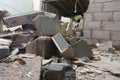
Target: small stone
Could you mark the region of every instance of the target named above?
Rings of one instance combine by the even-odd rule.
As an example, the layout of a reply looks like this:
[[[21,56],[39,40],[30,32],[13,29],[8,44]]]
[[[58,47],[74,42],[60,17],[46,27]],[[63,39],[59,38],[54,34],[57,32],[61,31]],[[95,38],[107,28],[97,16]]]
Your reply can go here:
[[[116,52],[115,48],[111,47],[109,47],[108,50],[108,52],[112,53],[116,53],[115,50]]]
[[[96,70],[96,73],[101,74],[102,74],[102,71],[100,70]]]
[[[87,73],[89,70],[88,68],[84,68],[79,72],[83,73]]]
[[[91,75],[89,76],[95,77],[97,75],[94,73],[88,75]]]

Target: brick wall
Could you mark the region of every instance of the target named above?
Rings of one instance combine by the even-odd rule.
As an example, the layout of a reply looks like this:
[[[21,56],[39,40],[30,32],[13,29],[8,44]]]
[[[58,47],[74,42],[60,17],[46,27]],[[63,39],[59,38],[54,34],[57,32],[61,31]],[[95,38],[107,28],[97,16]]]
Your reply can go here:
[[[84,13],[84,28],[83,30],[85,38],[89,39],[87,40],[92,40],[92,44],[95,44],[96,42],[110,40],[112,41],[114,46],[120,46],[120,0],[90,0],[90,3],[88,9],[86,13]]]

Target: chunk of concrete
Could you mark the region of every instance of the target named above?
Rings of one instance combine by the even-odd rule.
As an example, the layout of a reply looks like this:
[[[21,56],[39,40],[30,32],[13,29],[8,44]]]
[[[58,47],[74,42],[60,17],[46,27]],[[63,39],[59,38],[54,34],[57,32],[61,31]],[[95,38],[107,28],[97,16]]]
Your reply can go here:
[[[52,36],[56,34],[57,32],[56,27],[56,23],[54,18],[50,18],[46,16],[39,16],[35,17],[33,21],[37,30],[38,35],[41,36]]]
[[[72,46],[74,53],[75,57],[78,58],[85,57],[92,58],[93,56],[93,54],[89,46],[85,40],[81,40],[79,41],[75,44]]]
[[[8,28],[8,30],[12,31],[13,33],[13,31],[22,30],[22,25],[17,26]]]
[[[41,76],[42,76],[41,80],[68,80],[66,79],[71,80],[75,80],[75,72],[72,68],[71,66],[66,63],[51,63],[50,65],[44,66],[43,65]]]
[[[73,35],[72,23],[72,19],[69,23],[65,23],[59,20],[56,20],[56,27],[58,32],[61,33],[64,37],[68,37]]]
[[[108,49],[111,48],[112,48],[112,42],[110,41],[104,41],[106,42],[98,43],[100,45],[96,47],[98,48],[98,49],[102,51],[107,51],[108,53]]]
[[[10,46],[12,42],[11,40],[7,39],[0,38],[0,46]]]
[[[0,38],[3,38],[15,36],[22,34],[27,32],[9,32],[11,33],[7,32],[0,32]]]
[[[52,37],[46,36],[40,36],[40,37],[31,42],[27,44],[26,49],[26,53],[30,53],[42,56],[43,57],[46,59],[51,58],[51,57],[54,53],[55,55],[57,51],[58,51],[51,38]]]
[[[57,33],[56,35],[52,37],[53,42],[54,42],[62,56],[66,58],[74,58],[74,55],[72,47],[70,46],[60,33]]]
[[[10,55],[10,51],[9,46],[1,46],[0,44],[0,59],[3,58],[4,58]]]
[[[28,12],[20,14],[12,15],[5,17],[3,17],[4,22],[7,27],[12,27],[20,25],[28,24],[32,23],[32,20],[38,15],[44,15],[44,12],[36,11],[30,11],[32,12]]]
[[[12,41],[7,39],[0,38],[0,58],[2,58],[6,57],[10,55],[10,51],[9,46],[11,45]]]
[[[27,43],[32,40],[34,39],[34,35],[30,34],[31,33],[28,33],[24,34],[19,34],[15,36],[12,37],[13,41],[12,46],[12,48],[25,48]]]
[[[77,38],[73,37],[66,37],[66,39],[71,46],[75,44],[78,40]]]

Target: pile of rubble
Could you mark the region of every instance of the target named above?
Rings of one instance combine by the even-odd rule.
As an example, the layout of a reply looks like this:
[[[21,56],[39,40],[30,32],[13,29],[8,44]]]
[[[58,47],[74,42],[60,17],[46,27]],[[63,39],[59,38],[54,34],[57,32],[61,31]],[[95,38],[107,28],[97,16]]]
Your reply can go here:
[[[61,21],[57,19],[56,20],[56,15],[51,13],[45,12],[35,11],[14,15],[12,15],[6,16],[7,12],[3,11],[0,11],[0,18],[1,26],[0,24],[1,29],[0,34],[0,60],[1,64],[0,68],[1,80],[6,80],[10,79],[15,80],[92,80],[88,78],[90,77],[89,76],[95,77],[94,76],[104,73],[102,72],[109,72],[113,74],[118,76],[120,72],[116,70],[120,70],[117,66],[114,70],[113,68],[112,63],[106,62],[109,60],[103,63],[111,65],[110,70],[105,68],[109,66],[108,65],[100,66],[97,64],[102,64],[103,61],[101,59],[103,58],[108,59],[104,57],[103,56],[103,52],[107,52],[114,53],[116,55],[117,53],[115,49],[111,46],[112,44],[105,46],[107,45],[97,43],[98,48],[92,51],[92,50],[89,46],[86,41],[82,36],[81,38],[81,30],[78,25],[73,25],[73,21],[71,20],[67,23]],[[9,78],[5,77],[7,76],[11,76]],[[102,51],[102,55],[100,52],[99,51]]]
[[[5,13],[3,14],[1,14],[1,31],[0,35],[1,39],[0,44],[0,56],[1,62],[5,62],[7,63],[11,62],[18,61],[23,65],[24,64],[26,64],[26,60],[23,59],[27,58],[31,58],[32,54],[34,54],[41,57],[43,62],[42,71],[39,73],[43,73],[41,75],[41,79],[44,80],[44,79],[47,80],[49,79],[54,80],[63,80],[63,76],[64,78],[64,80],[67,80],[67,78],[70,78],[70,80],[75,80],[75,70],[73,70],[73,69],[70,62],[69,63],[62,61],[62,58],[65,58],[66,62],[68,60],[72,60],[83,57],[88,57],[86,58],[91,59],[93,55],[93,54],[86,41],[82,39],[79,38],[80,32],[78,36],[76,34],[75,29],[76,31],[78,27],[74,26],[73,28],[73,23],[71,19],[68,23],[66,23],[61,21],[57,19],[56,20],[56,15],[51,13],[45,12],[35,11],[31,11],[33,12],[30,12],[14,15],[5,16]],[[49,61],[50,62],[52,61],[52,63],[48,65]],[[53,61],[53,57],[57,59]],[[55,76],[51,76],[55,74],[57,75]],[[51,59],[51,60],[45,60],[47,59]],[[69,73],[70,71],[71,73],[71,74]],[[5,11],[0,11],[3,12]],[[21,55],[22,53],[22,57]],[[27,53],[27,57],[26,55]],[[29,57],[28,55],[29,53]]]

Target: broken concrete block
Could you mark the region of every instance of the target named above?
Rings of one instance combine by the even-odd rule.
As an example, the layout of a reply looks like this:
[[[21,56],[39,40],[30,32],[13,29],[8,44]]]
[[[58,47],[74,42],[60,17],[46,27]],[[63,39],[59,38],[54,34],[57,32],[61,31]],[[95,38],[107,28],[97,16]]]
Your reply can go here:
[[[66,37],[66,39],[70,45],[74,45],[78,40],[77,38],[73,37]]]
[[[13,31],[22,30],[22,25],[17,26],[8,28],[8,30],[12,31],[13,33]]]
[[[57,32],[56,28],[56,24],[55,19],[47,17],[48,16],[39,16],[35,17],[35,19],[33,21],[37,30],[38,35],[41,36],[52,36],[56,34]]]
[[[7,39],[0,38],[0,46],[10,46],[12,42],[11,40]]]
[[[19,35],[20,34],[27,33],[25,32],[9,32],[11,33],[7,32],[0,32],[0,38],[10,37]]]
[[[52,59],[43,59],[42,62],[42,66],[44,66],[49,64],[54,60]]]
[[[56,25],[57,31],[63,35],[65,37],[72,36],[73,34],[72,25],[72,21],[68,22],[70,23],[65,23],[59,20],[56,20]]]
[[[34,24],[25,24],[27,25],[22,25],[22,29],[25,31],[36,31],[36,29]]]
[[[43,65],[41,76],[41,80],[76,80],[75,76],[75,72],[72,68],[71,66],[66,63],[51,63],[50,65],[44,66]]]
[[[66,58],[74,58],[74,55],[72,47],[70,46],[60,33],[56,34],[56,35],[52,37],[53,42],[54,42],[58,49],[61,54],[59,54]]]
[[[38,15],[44,15],[44,12],[36,11],[30,11],[32,12],[21,13],[23,14],[12,15],[5,17],[3,17],[4,22],[7,27],[11,27],[21,25],[28,24],[32,23],[32,20]]]
[[[74,52],[74,56],[77,58],[85,57],[92,58],[93,56],[93,54],[90,48],[85,40],[81,40],[79,41],[75,44],[72,46]]]
[[[2,58],[6,57],[10,55],[10,51],[9,46],[11,45],[12,41],[7,39],[0,38],[0,58]]]
[[[4,58],[10,55],[10,51],[9,46],[1,46],[0,44],[0,59],[3,58]]]
[[[69,23],[71,19],[67,17],[63,17],[62,15],[61,20],[62,22]]]
[[[34,36],[32,34],[28,33],[24,34],[20,34],[12,37],[13,41],[12,46],[14,48],[18,47],[16,48],[24,48],[26,46],[23,44],[26,44],[30,41],[34,39]]]
[[[106,41],[98,44],[100,45],[96,47],[98,48],[98,49],[102,51],[107,51],[108,53],[108,49],[111,48],[112,48],[112,42],[110,41]]]
[[[11,55],[17,55],[19,53],[19,49],[17,48],[15,48],[15,49],[11,51]]]
[[[46,36],[40,36],[40,37],[36,39],[33,41],[31,41],[31,42],[27,44],[26,49],[26,53],[30,53],[34,54],[39,55],[47,59],[50,58],[51,58],[51,57],[54,53],[55,55],[57,51],[58,51],[51,38],[52,37]]]
[[[108,52],[112,53],[116,53],[116,49],[113,47],[109,47],[108,50]]]

